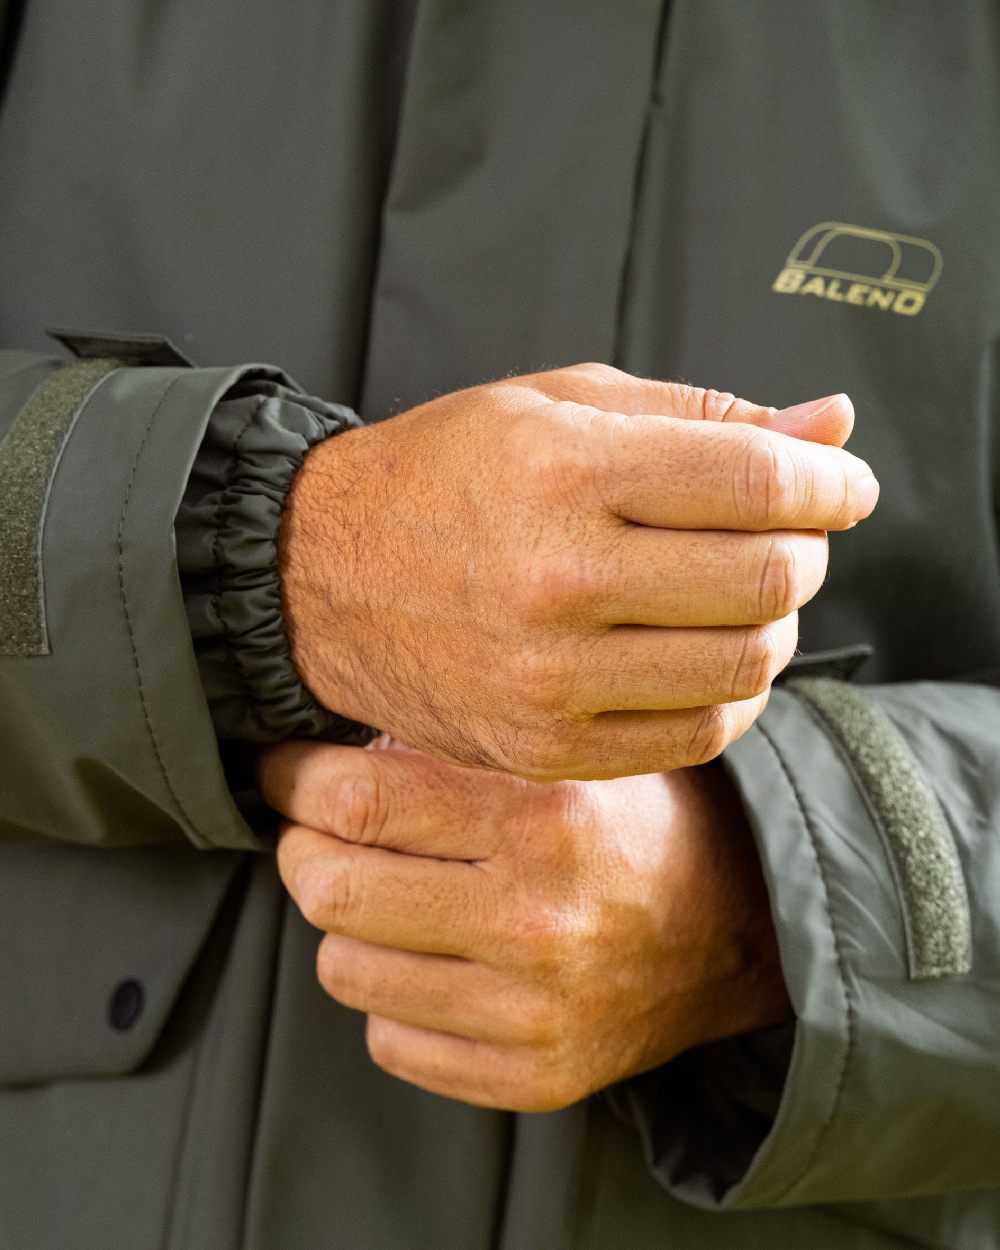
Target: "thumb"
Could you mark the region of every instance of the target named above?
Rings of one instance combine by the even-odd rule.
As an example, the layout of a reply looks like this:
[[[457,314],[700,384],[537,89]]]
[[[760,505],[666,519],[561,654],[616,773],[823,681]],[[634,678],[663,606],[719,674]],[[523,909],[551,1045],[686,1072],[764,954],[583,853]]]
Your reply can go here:
[[[821,444],[842,447],[852,432],[854,421],[854,410],[852,402],[846,394],[840,393],[779,410],[769,409],[767,421],[754,422],[789,436]]]

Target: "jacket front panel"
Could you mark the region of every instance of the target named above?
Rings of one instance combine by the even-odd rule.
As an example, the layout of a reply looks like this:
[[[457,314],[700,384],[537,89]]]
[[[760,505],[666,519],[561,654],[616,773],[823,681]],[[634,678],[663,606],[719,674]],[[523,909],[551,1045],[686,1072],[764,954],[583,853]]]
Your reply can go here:
[[[998,14],[989,6],[962,6],[945,22],[935,4],[909,5],[905,23],[891,6],[675,5],[647,146],[622,327],[620,363],[639,374],[678,377],[779,406],[843,390],[853,398],[858,419],[848,447],[872,465],[882,487],[878,510],[863,526],[832,538],[829,581],[801,614],[801,646],[805,652],[865,641],[876,648],[865,679],[951,678],[996,666],[1000,645],[1000,608],[994,496],[1000,314],[1000,220],[996,214],[1000,110],[995,59]]]
[[[874,642],[873,680],[943,679],[999,665],[992,467],[997,322],[995,20],[991,5],[968,4],[942,23],[938,5],[915,4],[896,22],[882,4],[699,3],[580,6],[570,3],[463,6],[432,0],[418,6],[392,161],[377,105],[385,11],[339,6],[102,5],[87,18],[45,0],[31,0],[0,125],[0,328],[5,346],[40,347],[46,322],[92,323],[168,333],[204,363],[273,358],[312,388],[378,419],[436,393],[502,374],[597,357],[649,375],[679,377],[778,405],[847,389],[859,410],[853,449],[870,460],[884,485],[877,517],[834,542],[831,581],[801,618],[806,646]],[[430,1247],[500,1244],[507,1250],[779,1245],[986,1247],[997,1244],[1000,1209],[994,1194],[936,1197],[933,1174],[858,1178],[835,1151],[819,1151],[815,1191],[774,1183],[763,1209],[718,1213],[673,1174],[652,1176],[635,1127],[620,1124],[600,1102],[547,1117],[503,1117],[450,1104],[390,1080],[367,1063],[359,1020],[324,999],[312,979],[311,936],[287,905],[279,940],[274,868],[258,860],[242,923],[260,936],[252,955],[232,958],[248,998],[218,996],[215,1025],[178,1023],[143,1073],[142,1112],[164,1126],[163,1158],[145,1157],[178,1246],[239,1244],[253,1247]],[[0,1093],[12,1160],[19,1141],[35,1140],[32,1167],[64,1166],[67,1204],[86,1191],[96,1158],[87,1128],[99,1111],[109,1119],[101,1153],[109,1176],[129,1151],[136,1104],[122,1092],[140,1073]],[[879,1014],[865,1054],[885,1055],[907,1029],[974,1079],[989,1050],[974,1026],[956,1038],[953,987],[942,983],[934,998]],[[956,764],[929,728],[928,763],[940,756],[941,788],[984,771],[932,687],[898,718],[925,706],[967,754]],[[23,1190],[11,1166],[0,1218],[25,1246],[53,1244],[72,1222],[10,1218]],[[912,1163],[918,1108],[901,1100],[880,1149]],[[878,1094],[878,1060],[847,1088],[857,1124]],[[942,1126],[961,1171],[965,1134],[990,1142],[988,1131],[953,1114]],[[674,1107],[661,1099],[644,1126],[648,1155],[663,1162],[660,1134]],[[820,925],[812,914],[782,917],[789,950]],[[799,1048],[804,1083],[824,1084],[825,1064]],[[979,927],[989,938],[993,876],[983,874]],[[204,1184],[216,1144],[229,1187]],[[225,1075],[239,1076],[227,1101],[208,1096]],[[76,963],[47,975],[88,977],[84,951]],[[872,914],[896,919],[891,900],[875,899]],[[144,1211],[150,1245],[163,1209]],[[69,869],[53,845],[52,876]],[[879,974],[893,984],[895,950]]]

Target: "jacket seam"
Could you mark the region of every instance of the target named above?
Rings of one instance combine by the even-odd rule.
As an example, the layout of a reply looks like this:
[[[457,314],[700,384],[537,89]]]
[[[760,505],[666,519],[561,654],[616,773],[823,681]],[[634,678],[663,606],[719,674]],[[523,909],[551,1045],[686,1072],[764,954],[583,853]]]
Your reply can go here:
[[[832,939],[846,1026],[846,1040],[838,1074],[826,1117],[816,1131],[814,1142],[800,1169],[776,1196],[775,1203],[781,1203],[810,1172],[835,1122],[845,1087],[847,1074],[856,1047],[856,1009],[850,992],[846,969],[846,961],[838,929],[834,923],[828,870],[814,824],[803,801],[802,794],[775,741],[759,720],[756,725],[773,754],[798,806],[816,862],[822,891],[823,909]]]
[[[180,378],[175,377],[167,384],[154,407],[135,455],[127,485],[116,538],[118,582],[143,718],[156,761],[165,785],[182,819],[189,827],[195,844],[203,847],[209,845],[198,833],[196,823],[191,817],[175,788],[166,765],[152,721],[125,583],[124,566],[124,530],[138,467],[150,433],[168,395]]]

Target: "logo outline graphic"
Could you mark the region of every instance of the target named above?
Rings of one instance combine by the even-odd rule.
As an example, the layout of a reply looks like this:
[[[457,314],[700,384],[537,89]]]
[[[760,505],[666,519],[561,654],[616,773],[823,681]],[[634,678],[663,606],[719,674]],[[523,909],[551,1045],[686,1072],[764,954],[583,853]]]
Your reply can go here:
[[[809,294],[837,302],[888,310],[912,316],[920,312],[939,279],[943,268],[943,256],[938,246],[926,238],[837,221],[824,221],[807,229],[794,244],[771,290],[785,294]],[[885,267],[873,264],[868,272],[836,268],[821,263],[829,246],[843,239],[863,241],[867,246],[880,245],[884,252]]]

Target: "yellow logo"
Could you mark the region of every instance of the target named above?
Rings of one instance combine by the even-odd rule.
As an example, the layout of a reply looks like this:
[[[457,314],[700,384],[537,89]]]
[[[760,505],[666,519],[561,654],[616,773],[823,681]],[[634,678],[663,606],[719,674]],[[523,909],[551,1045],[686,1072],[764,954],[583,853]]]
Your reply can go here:
[[[776,293],[810,295],[829,300],[911,316],[919,314],[940,275],[943,263],[940,251],[933,243],[921,238],[834,222],[824,222],[806,231],[796,243],[771,287]]]

